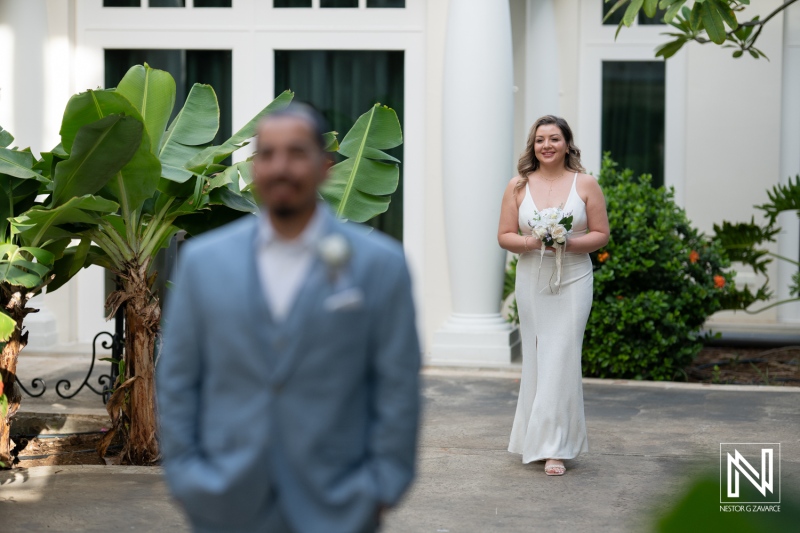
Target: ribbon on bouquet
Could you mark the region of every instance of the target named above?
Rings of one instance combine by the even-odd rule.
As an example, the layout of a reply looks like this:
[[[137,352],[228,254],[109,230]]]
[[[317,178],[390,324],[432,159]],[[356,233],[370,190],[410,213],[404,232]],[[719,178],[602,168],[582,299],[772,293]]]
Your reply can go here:
[[[564,244],[555,244],[556,270],[551,275],[548,285],[552,293],[553,291],[552,286],[553,276],[556,276],[555,286],[557,287],[556,294],[560,294],[562,273],[563,257],[565,242]],[[540,263],[537,275],[537,287],[539,283],[544,254],[546,250],[546,246],[543,241],[540,251]],[[544,291],[544,287],[540,292],[540,293]]]

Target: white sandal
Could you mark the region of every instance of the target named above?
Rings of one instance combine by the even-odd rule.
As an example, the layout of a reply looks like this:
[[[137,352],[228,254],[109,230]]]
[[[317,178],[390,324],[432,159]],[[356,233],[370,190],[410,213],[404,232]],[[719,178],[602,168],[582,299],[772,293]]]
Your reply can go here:
[[[565,466],[555,464],[545,465],[545,471],[546,475],[551,476],[560,476],[565,474],[566,470]]]

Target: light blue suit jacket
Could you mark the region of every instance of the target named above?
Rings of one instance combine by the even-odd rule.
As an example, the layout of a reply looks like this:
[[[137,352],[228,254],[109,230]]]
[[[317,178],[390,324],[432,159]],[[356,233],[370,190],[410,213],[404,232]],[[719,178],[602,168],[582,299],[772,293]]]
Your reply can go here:
[[[280,323],[273,321],[257,271],[255,248],[258,219],[250,216],[188,241],[181,251],[174,287],[170,292],[164,317],[164,344],[157,366],[157,390],[161,427],[160,436],[167,482],[197,531],[263,531],[277,511],[299,533],[352,533],[369,527],[379,505],[394,505],[410,485],[414,472],[420,400],[419,387],[420,347],[416,329],[409,275],[401,246],[387,236],[338,221],[322,203],[325,235],[336,231],[348,240],[353,255],[334,282],[331,268],[317,255],[287,317]]]

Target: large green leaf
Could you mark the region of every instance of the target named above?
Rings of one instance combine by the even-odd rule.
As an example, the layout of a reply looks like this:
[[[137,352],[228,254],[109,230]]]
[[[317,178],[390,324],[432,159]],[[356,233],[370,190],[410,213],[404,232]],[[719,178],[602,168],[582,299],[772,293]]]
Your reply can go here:
[[[9,243],[0,245],[0,283],[28,288],[34,288],[40,285],[48,274],[53,263],[53,254],[41,249],[20,247]]]
[[[21,151],[4,148],[0,148],[0,174],[6,174],[17,178],[26,179],[30,179],[45,180],[42,175],[33,170],[35,160],[30,151]]]
[[[151,198],[156,191],[161,174],[161,164],[159,160],[150,150],[145,134],[138,150],[130,161],[108,181],[103,191],[108,193],[112,197],[121,205],[123,213],[127,216],[140,208],[147,199]]]
[[[216,96],[212,87],[208,85],[195,84],[192,88],[183,107],[170,126],[164,138],[159,154],[162,164],[162,175],[167,179],[181,183],[189,179],[193,174],[184,167],[188,161],[199,154],[214,138],[219,127],[219,108]]]
[[[150,139],[152,152],[157,154],[168,122],[174,106],[176,89],[175,82],[171,75],[167,72],[152,68],[146,63],[142,65],[136,65],[130,68],[117,87],[116,92],[123,96],[132,103],[143,119],[146,131]]]
[[[287,90],[282,93],[263,109],[230,138],[221,145],[208,147],[187,162],[185,168],[197,172],[205,172],[209,166],[222,161],[244,145],[251,138],[256,135],[259,122],[265,117],[272,113],[286,108],[291,102],[294,96],[292,92]]]
[[[701,6],[701,16],[705,30],[712,41],[717,44],[721,44],[725,42],[726,38],[726,34],[723,19],[718,6],[715,0],[706,0]]]
[[[401,145],[403,139],[402,132],[396,113],[390,108],[376,104],[372,109],[360,117],[341,142],[339,153],[348,158],[332,168],[328,179],[323,185],[320,192],[323,197],[332,206],[338,217],[359,222],[364,222],[387,210],[390,202],[389,195],[396,190],[399,179],[399,167],[394,163],[385,162],[397,160],[382,151]]]
[[[13,135],[12,135],[6,130],[4,130],[0,125],[0,147],[5,148],[11,145],[14,139]]]
[[[52,206],[56,207],[63,204],[72,198],[95,193],[105,186],[109,179],[121,170],[131,159],[142,141],[142,123],[135,118],[118,115],[110,115],[97,121],[82,127],[78,132],[74,142],[72,152],[69,159],[58,164],[55,171]]]
[[[141,116],[132,103],[120,94],[113,90],[89,90],[71,97],[65,109],[60,132],[63,148],[67,153],[71,153],[73,144],[76,136],[81,127],[113,114],[120,114],[134,117],[142,120]]]
[[[631,0],[631,1],[627,8],[623,17],[622,22],[625,26],[630,27],[638,15],[639,10],[643,7],[644,0]]]
[[[119,208],[118,204],[108,199],[87,195],[87,196],[71,198],[65,203],[56,207],[35,206],[11,221],[14,233],[19,235],[23,242],[34,247],[51,240],[64,238],[72,236],[69,231],[59,228],[59,226],[69,224],[78,224],[97,225],[102,214],[116,212]]]
[[[0,311],[0,342],[5,342],[9,340],[17,326],[16,321],[4,311]],[[2,405],[2,416],[5,416],[5,412],[7,408],[7,400],[5,400],[5,396],[2,397],[5,401]]]
[[[184,105],[169,127],[163,140],[159,154],[163,158],[172,144],[179,143],[184,145],[195,146],[211,142],[215,137],[219,127],[219,108],[216,94],[211,86],[195,83],[191,89]]]

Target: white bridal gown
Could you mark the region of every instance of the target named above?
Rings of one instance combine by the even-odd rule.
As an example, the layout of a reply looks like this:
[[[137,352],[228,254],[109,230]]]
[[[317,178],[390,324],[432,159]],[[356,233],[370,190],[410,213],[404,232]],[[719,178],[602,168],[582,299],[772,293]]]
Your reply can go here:
[[[555,252],[546,251],[542,261],[539,250],[520,254],[516,276],[516,294],[521,332],[523,363],[518,402],[508,450],[522,455],[523,463],[546,459],[570,459],[588,451],[582,388],[581,355],[583,335],[592,304],[593,272],[591,259],[587,253],[566,253],[563,258],[560,294],[555,285]],[[576,191],[577,173],[563,210],[573,212],[573,234],[585,233],[588,227],[585,204]],[[524,235],[532,234],[528,221],[538,212],[526,183],[526,195],[519,208],[519,228]]]

